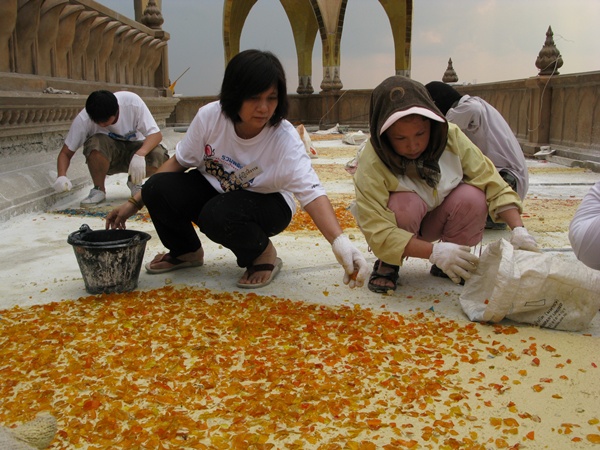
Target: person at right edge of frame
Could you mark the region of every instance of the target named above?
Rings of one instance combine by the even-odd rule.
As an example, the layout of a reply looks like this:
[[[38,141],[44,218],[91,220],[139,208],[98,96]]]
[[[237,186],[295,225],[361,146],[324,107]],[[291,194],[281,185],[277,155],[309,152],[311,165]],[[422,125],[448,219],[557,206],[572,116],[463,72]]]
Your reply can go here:
[[[438,108],[445,116],[448,121],[457,125],[476,146],[492,161],[502,177],[520,197],[522,202],[528,191],[529,184],[527,164],[521,146],[509,125],[501,114],[490,104],[480,97],[461,94],[453,87],[443,82],[433,81],[424,85]],[[494,222],[489,215],[486,222],[486,229],[505,229],[507,224]]]
[[[568,237],[576,257],[580,261],[589,267],[596,270],[600,270],[600,182],[598,180],[586,194],[577,209],[569,225],[569,230]]]
[[[516,249],[539,251],[536,241],[525,228],[521,218],[522,206],[520,198],[502,178],[491,161],[466,136],[457,125],[448,122],[439,110],[422,84],[402,76],[393,76],[386,79],[373,90],[370,105],[370,139],[361,153],[357,170],[354,177],[356,200],[351,209],[371,249],[377,258],[368,283],[370,291],[384,293],[397,288],[399,267],[408,257],[428,259],[432,264],[430,273],[435,276],[450,278],[454,283],[462,284],[476,268],[479,258],[471,252],[471,247],[481,242],[488,212],[495,221],[507,223],[511,230],[510,241]]]

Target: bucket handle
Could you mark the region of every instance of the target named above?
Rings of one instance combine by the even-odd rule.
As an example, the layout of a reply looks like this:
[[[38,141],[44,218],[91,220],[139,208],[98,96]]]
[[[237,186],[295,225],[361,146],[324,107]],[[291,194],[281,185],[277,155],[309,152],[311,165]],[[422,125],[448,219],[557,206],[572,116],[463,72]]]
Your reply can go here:
[[[82,224],[79,229],[79,232],[81,236],[82,236],[92,231],[90,227],[86,224]]]

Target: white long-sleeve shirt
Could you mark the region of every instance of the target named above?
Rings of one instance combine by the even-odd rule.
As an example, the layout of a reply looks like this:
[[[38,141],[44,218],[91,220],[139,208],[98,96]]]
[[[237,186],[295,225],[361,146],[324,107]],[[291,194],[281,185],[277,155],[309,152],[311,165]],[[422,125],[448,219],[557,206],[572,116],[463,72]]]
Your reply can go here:
[[[517,192],[522,200],[525,198],[529,187],[527,166],[524,155],[519,143],[509,125],[498,111],[483,99],[464,95],[455,107],[449,109],[446,115],[447,120],[457,125],[467,136],[494,164],[498,171],[507,170],[517,179]]]
[[[587,266],[600,271],[600,180],[590,190],[584,197],[575,214],[569,226],[569,239],[577,258]]]

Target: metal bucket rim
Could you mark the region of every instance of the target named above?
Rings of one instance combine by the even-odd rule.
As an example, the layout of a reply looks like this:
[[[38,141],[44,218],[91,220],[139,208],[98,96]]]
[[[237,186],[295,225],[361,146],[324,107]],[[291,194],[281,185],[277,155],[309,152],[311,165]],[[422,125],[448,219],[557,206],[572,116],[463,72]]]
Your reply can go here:
[[[122,230],[133,233],[132,237],[125,239],[121,239],[112,241],[96,242],[88,241],[78,237],[82,235],[89,235],[95,233],[104,233],[111,230],[92,230],[84,224],[78,231],[69,234],[67,241],[70,245],[87,248],[117,248],[138,245],[147,242],[151,238],[150,234],[142,231],[132,230]]]

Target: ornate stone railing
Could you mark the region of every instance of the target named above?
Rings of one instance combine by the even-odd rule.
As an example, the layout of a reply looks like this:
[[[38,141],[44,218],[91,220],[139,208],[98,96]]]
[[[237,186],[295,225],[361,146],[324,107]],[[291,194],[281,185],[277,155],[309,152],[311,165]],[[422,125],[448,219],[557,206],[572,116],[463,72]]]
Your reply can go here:
[[[520,142],[525,153],[531,155],[539,150],[541,146],[550,146],[560,155],[567,152],[576,159],[600,162],[600,72],[583,73],[554,76],[542,76],[505,82],[458,86],[459,92],[481,97],[496,107],[508,122]]]
[[[482,97],[498,109],[510,125],[521,145],[525,154],[532,155],[543,146],[550,146],[557,150],[557,154],[585,161],[600,161],[600,72],[552,76],[540,76],[517,80],[492,83],[454,86],[462,93]],[[338,124],[368,131],[368,115],[371,90],[349,90],[333,93],[329,92],[310,95],[290,95],[290,120],[295,123],[302,123],[326,129]],[[190,97],[181,99],[168,123],[182,125],[188,124],[199,107],[217,97]]]
[[[163,94],[168,82],[168,64],[166,60],[166,48],[169,35],[161,29],[152,29],[141,23],[127,18],[91,0],[4,0],[0,4],[0,74],[12,73],[21,75],[21,90],[35,90],[37,86],[35,82],[27,83],[28,75],[73,80],[85,80],[92,90],[95,83],[108,83],[155,88]]]
[[[163,125],[177,101],[170,96],[167,54],[168,33],[159,28],[153,28],[125,17],[92,0],[3,0],[0,4],[0,136],[18,136],[30,133],[64,132],[84,104],[88,94],[96,89],[129,90],[137,93],[146,100],[159,123]],[[149,19],[148,25],[156,24]]]

